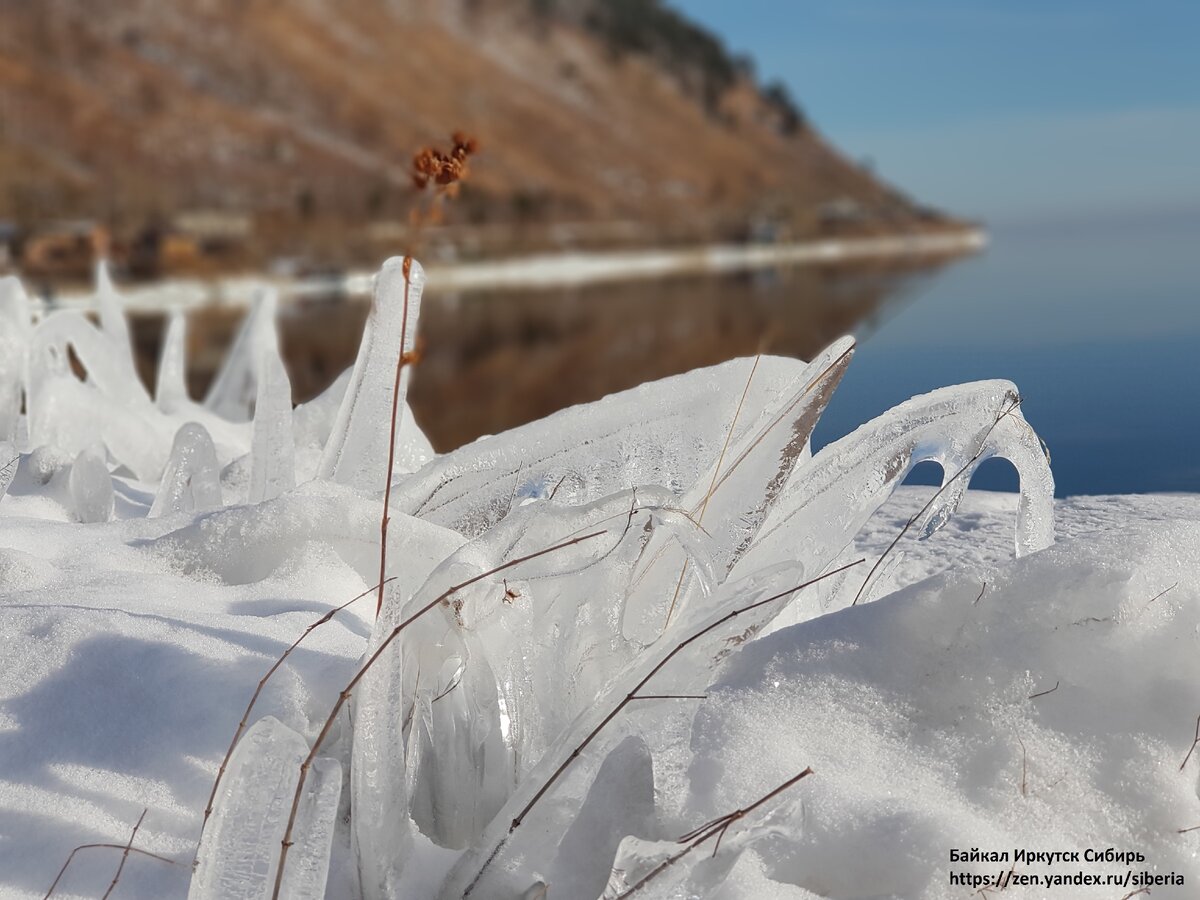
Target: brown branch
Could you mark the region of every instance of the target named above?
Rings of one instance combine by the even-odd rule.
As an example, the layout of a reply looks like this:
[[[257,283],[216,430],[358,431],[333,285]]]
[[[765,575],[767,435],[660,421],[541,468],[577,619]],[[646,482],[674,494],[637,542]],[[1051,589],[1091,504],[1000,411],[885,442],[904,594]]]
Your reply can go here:
[[[272,896],[273,900],[279,900],[288,851],[293,842],[291,840],[307,774],[339,714],[358,684],[395,639],[412,623],[461,590],[480,581],[525,562],[606,534],[606,529],[577,537],[509,561],[451,587],[395,626],[340,693],[329,716],[300,767],[300,773],[284,835],[281,842],[281,849]]]
[[[713,820],[679,838],[678,842],[686,845],[683,849],[669,857],[616,897],[615,900],[625,900],[668,869],[668,868],[715,836],[717,840],[713,852],[714,857],[724,836],[733,824],[808,776],[813,774],[813,770],[809,767],[786,781],[745,808],[739,809]]]
[[[572,751],[513,819],[508,831],[477,873],[464,892],[464,897],[470,894],[484,872],[504,846],[509,836],[519,828],[525,818],[539,801],[608,724],[631,702],[638,697],[642,688],[676,656],[691,644],[712,631],[741,615],[767,604],[788,596],[814,584],[864,562],[860,559],[767,598],[733,610],[675,645],[600,722]]]
[[[1200,746],[1200,716],[1198,716],[1197,720],[1194,740],[1178,771],[1183,771],[1195,750],[1198,744]]]
[[[43,900],[48,900],[54,892],[77,852],[87,849],[98,848],[115,849],[142,855],[170,865],[179,865],[176,861],[160,855],[125,844],[105,843],[90,843],[77,846],[71,851],[50,887],[44,896]]]
[[[268,670],[259,682],[246,708],[220,766],[205,809],[201,829],[201,837],[214,808],[216,795],[227,768],[236,744],[246,729],[250,715],[262,692],[266,683],[282,665],[294,650],[317,628],[327,623],[337,614],[358,600],[367,596],[376,590],[376,586],[372,586],[338,607],[332,608],[312,624],[291,644]],[[394,577],[386,580],[392,581]]]
[[[137,834],[146,815],[149,810],[144,808],[142,813],[133,828],[128,841],[124,848],[118,867],[111,883],[100,900],[108,900],[119,880]]]
[[[972,468],[985,452],[988,438],[1001,421],[1017,409],[1022,400],[1018,397],[1005,409],[998,414],[993,422],[988,428],[980,442],[979,448],[973,457],[950,478],[945,481],[922,508],[910,518],[869,571],[858,591],[851,605],[857,605],[871,580],[886,558],[908,531],[932,506],[945,490],[964,474]]]
[[[409,306],[410,277],[412,256],[405,256],[402,266],[404,287],[399,355],[397,361],[394,383],[390,424],[389,449],[381,526],[380,565],[376,617],[381,613],[383,603],[386,568],[387,531],[390,518],[390,494],[394,470],[396,443],[396,429],[399,412],[399,391],[403,369],[410,360],[410,355],[405,351],[404,346],[407,335],[407,326]]]
[[[1178,834],[1183,834],[1191,832],[1191,831],[1200,830],[1200,825],[1187,828],[1179,829],[1177,831]]]
[[[987,587],[987,583],[988,582],[984,581],[981,586],[980,592],[976,598],[973,602],[973,606],[978,604],[983,597]]]

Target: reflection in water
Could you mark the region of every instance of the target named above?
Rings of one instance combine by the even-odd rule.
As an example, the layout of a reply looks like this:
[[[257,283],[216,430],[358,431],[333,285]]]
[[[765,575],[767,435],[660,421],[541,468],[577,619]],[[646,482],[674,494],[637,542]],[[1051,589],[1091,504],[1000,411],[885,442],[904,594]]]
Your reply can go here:
[[[843,333],[869,331],[906,291],[930,278],[931,262],[922,267],[818,267],[608,284],[553,290],[445,295],[430,289],[423,300],[420,327],[425,354],[413,378],[410,398],[416,417],[438,450],[445,451],[481,436],[532,421],[567,406],[596,399],[644,382],[758,352],[809,358]],[[342,300],[286,306],[280,322],[283,350],[297,402],[313,397],[354,361],[367,311],[366,300]],[[201,397],[237,326],[241,314],[213,310],[192,316],[189,325],[190,389]],[[150,378],[163,325],[160,319],[137,321],[134,333],[144,374]]]

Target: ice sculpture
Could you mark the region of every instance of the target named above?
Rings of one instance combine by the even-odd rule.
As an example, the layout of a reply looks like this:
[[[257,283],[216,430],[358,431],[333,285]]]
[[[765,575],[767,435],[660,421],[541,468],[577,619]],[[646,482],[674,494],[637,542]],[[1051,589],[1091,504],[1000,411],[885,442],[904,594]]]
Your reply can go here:
[[[415,352],[417,327],[425,278],[422,267],[410,258],[394,257],[385,263],[375,280],[373,302],[353,371],[320,465],[319,476],[365,490],[382,491],[386,477],[391,436],[385,423],[391,422],[394,397],[398,405],[395,472],[414,472],[425,460],[420,448],[403,441],[400,429],[408,411],[404,402],[412,367],[406,365],[397,376],[397,365],[402,355]]]
[[[107,466],[105,448],[101,445],[93,445],[81,451],[75,459],[68,478],[69,490],[77,519],[84,523],[106,522],[111,518],[114,506],[114,493],[111,476]]]
[[[211,437],[203,426],[195,422],[183,424],[176,434],[166,469],[148,516],[152,518],[182,512],[199,512],[219,507],[222,501],[216,455]]]
[[[95,299],[102,333],[109,342],[113,350],[114,357],[129,376],[136,379],[131,340],[128,325],[118,293],[112,281],[106,261],[102,260],[96,266],[96,286]]]
[[[262,900],[271,896],[278,868],[280,845],[287,826],[301,764],[310,750],[302,737],[271,716],[253,724],[234,750],[211,818],[204,833],[188,900]],[[280,896],[307,900],[324,897],[333,827],[340,793],[341,767],[333,760],[318,758],[308,779],[291,837],[292,845]]]

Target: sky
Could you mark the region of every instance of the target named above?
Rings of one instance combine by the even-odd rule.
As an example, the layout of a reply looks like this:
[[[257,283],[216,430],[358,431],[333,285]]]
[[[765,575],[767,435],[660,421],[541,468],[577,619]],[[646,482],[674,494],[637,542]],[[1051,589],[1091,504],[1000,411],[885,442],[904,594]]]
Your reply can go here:
[[[852,159],[869,160],[876,172],[923,202],[996,224],[1200,215],[1200,3],[1195,0],[990,0],[669,0],[673,6],[720,34],[731,50],[753,56],[761,80],[779,79],[788,85],[812,122]]]

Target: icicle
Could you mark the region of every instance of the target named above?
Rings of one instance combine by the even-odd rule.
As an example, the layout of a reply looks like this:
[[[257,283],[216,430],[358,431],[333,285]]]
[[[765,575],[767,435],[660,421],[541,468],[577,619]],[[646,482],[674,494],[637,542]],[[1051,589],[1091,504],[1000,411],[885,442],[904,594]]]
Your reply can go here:
[[[256,395],[251,452],[251,474],[249,503],[258,503],[274,498],[295,486],[293,419],[290,382],[279,353],[277,341],[273,330],[263,329],[257,337],[259,343],[256,352]]]
[[[172,314],[163,342],[159,358],[155,398],[158,409],[167,414],[179,413],[188,405],[189,401],[186,384],[186,318],[182,312],[177,311]]]
[[[151,518],[181,512],[197,512],[215,508],[221,505],[219,470],[212,440],[207,431],[202,425],[192,422],[180,427],[175,437],[168,463],[152,507],[148,514]]]
[[[101,330],[110,343],[121,366],[128,374],[136,378],[136,373],[128,324],[119,295],[112,281],[107,262],[102,260],[97,263],[95,275],[96,285],[95,298],[99,316]]]
[[[267,289],[256,293],[250,312],[243,321],[238,333],[204,401],[204,406],[221,417],[231,421],[244,422],[250,420],[256,392],[257,351],[268,334],[276,335],[277,292]]]
[[[413,353],[425,276],[420,265],[410,259],[397,257],[388,260],[376,276],[372,306],[350,381],[322,459],[318,476],[369,491],[382,491],[386,477],[390,438],[387,425],[391,420],[394,394],[398,395],[397,444],[396,472],[414,472],[425,460],[419,449],[401,440],[402,422],[408,414],[404,403],[412,367],[407,365],[401,373],[398,393],[396,388],[396,368],[401,354]]]

